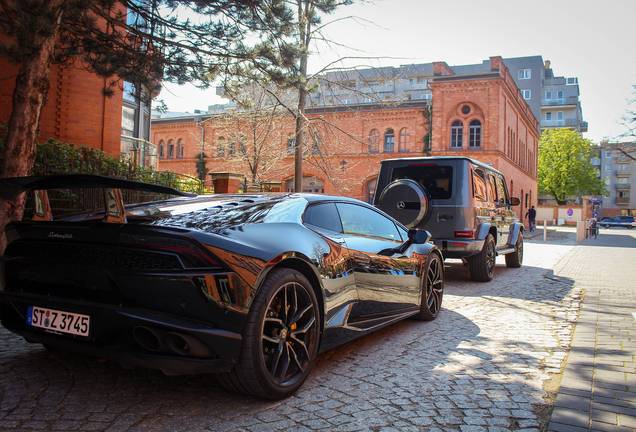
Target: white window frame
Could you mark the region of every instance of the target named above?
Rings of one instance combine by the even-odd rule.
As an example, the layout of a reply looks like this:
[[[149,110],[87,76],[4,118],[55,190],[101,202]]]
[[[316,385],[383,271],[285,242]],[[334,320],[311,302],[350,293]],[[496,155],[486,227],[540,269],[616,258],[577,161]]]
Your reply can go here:
[[[545,119],[549,121],[550,120],[552,120],[552,112],[546,112],[546,116]]]
[[[520,69],[518,72],[518,79],[531,79],[531,69]]]
[[[572,77],[574,78],[566,78],[566,85],[574,85],[578,84],[578,78],[576,77]]]
[[[531,98],[531,90],[527,89],[523,89],[525,90],[520,90],[523,98],[525,99],[523,100],[530,100]],[[526,96],[527,94],[527,98]]]
[[[564,99],[564,91],[560,90],[558,91],[557,92],[557,99]]]
[[[557,114],[557,120],[563,120],[563,113],[562,111],[558,111]]]
[[[612,171],[612,165],[606,165],[605,167],[605,171],[607,172]]]
[[[431,100],[432,98],[432,94],[428,93],[429,94],[423,94],[421,95],[421,99],[426,100]]]
[[[552,98],[552,92],[550,91],[546,91],[545,94],[545,99],[547,100],[551,100]]]
[[[612,151],[606,151],[606,158],[611,158],[612,156]]]

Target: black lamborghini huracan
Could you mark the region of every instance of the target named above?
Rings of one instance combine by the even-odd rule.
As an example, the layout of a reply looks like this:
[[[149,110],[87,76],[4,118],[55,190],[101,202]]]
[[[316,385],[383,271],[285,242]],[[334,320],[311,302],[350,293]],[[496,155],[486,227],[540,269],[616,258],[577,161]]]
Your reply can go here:
[[[214,373],[227,389],[266,398],[281,399],[295,392],[306,379],[318,353],[410,316],[432,321],[440,311],[445,283],[442,253],[430,242],[427,231],[409,230],[376,208],[360,201],[336,196],[293,193],[228,194],[189,196],[171,188],[99,176],[72,175],[1,179],[0,196],[8,199],[28,190],[32,195],[33,216],[28,220],[10,223],[5,230],[9,243],[0,263],[0,318],[3,326],[30,342],[111,359],[125,365],[159,369],[168,374]],[[103,189],[104,210],[53,218],[46,190],[83,188]],[[182,196],[139,204],[123,205],[122,190],[137,190]]]

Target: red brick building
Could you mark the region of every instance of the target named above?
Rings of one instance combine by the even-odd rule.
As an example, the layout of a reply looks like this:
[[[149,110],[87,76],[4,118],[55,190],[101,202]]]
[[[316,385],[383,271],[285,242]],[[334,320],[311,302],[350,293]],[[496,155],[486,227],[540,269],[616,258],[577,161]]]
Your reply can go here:
[[[43,107],[39,124],[39,140],[43,141],[52,138],[60,141],[102,150],[109,156],[120,157],[122,152],[129,153],[130,147],[143,148],[151,147],[148,142],[150,131],[150,109],[141,98],[135,96],[139,91],[129,83],[122,81],[120,87],[114,86],[112,96],[106,96],[103,91],[107,84],[106,80],[79,67],[53,64],[50,70],[50,87],[46,102]],[[9,122],[13,106],[12,98],[19,67],[0,57],[0,81],[0,122]],[[155,160],[148,155],[155,152],[150,148],[145,151],[146,165],[152,164]],[[122,135],[133,139],[122,138]]]
[[[50,88],[47,101],[43,109],[40,120],[39,135],[41,141],[51,138],[66,142],[102,150],[111,156],[119,157],[121,142],[122,106],[122,90],[117,91],[113,97],[105,97],[102,92],[104,85],[103,80],[85,71],[70,67],[61,67],[54,65],[51,71]],[[12,109],[12,95],[16,79],[7,79],[0,88],[0,122],[8,122]],[[15,66],[7,64],[3,60],[3,75],[9,77],[18,74]]]
[[[305,153],[303,190],[348,196],[368,201],[372,195],[380,161],[387,158],[425,156],[425,136],[429,133],[428,108],[432,105],[431,156],[464,155],[489,164],[506,174],[512,195],[521,198],[522,206],[517,208],[521,217],[530,205],[537,205],[537,155],[539,136],[539,125],[500,57],[492,57],[490,71],[459,75],[443,62],[434,63],[428,82],[433,98],[405,100],[393,105],[374,103],[314,106],[306,110],[313,131],[307,133],[308,143]],[[196,163],[201,152],[205,153],[206,167],[211,173],[235,173],[234,179],[244,179],[244,187],[249,186],[252,178],[248,162],[252,154],[248,133],[244,133],[246,140],[234,139],[223,116],[202,115],[152,120],[151,141],[159,147],[159,168],[196,176]],[[270,144],[279,149],[279,155],[256,179],[261,182],[279,182],[286,191],[293,186],[293,156],[289,150],[293,145],[293,121],[289,121],[286,130],[280,131],[270,139]],[[247,126],[234,122],[237,131]]]

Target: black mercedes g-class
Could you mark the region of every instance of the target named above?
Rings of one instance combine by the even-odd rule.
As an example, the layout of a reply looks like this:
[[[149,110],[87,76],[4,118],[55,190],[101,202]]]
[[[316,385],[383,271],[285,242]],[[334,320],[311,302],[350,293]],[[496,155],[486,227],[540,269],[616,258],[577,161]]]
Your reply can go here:
[[[441,249],[445,258],[461,258],[469,267],[471,278],[478,281],[491,281],[494,275],[496,255],[505,255],[507,267],[519,268],[522,264],[523,254],[523,225],[511,207],[520,204],[520,199],[509,196],[504,175],[490,166],[466,157],[421,157],[382,160],[377,180],[373,204],[410,228],[421,228],[430,232],[436,245]]]

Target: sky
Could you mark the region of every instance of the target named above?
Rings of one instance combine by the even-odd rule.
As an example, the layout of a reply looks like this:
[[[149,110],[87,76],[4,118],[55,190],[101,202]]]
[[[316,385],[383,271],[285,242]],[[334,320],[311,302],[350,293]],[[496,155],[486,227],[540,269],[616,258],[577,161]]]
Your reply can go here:
[[[493,56],[508,58],[540,55],[550,62],[555,76],[578,77],[583,118],[588,124],[588,132],[582,134],[596,144],[604,139],[615,140],[625,131],[620,122],[628,109],[636,110],[636,103],[630,106],[628,101],[636,99],[636,54],[633,31],[636,12],[636,0],[605,0],[601,2],[574,0],[442,0],[379,0],[361,3],[356,0],[356,4],[339,9],[336,14],[323,17],[323,23],[334,22],[325,27],[325,33],[335,44],[313,46],[309,64],[310,71],[317,71],[329,63],[344,57],[366,57],[343,62],[343,66],[398,66],[404,64],[444,61],[449,65],[479,64]],[[226,103],[213,89],[202,92],[191,86],[178,86],[167,84],[159,97],[167,104],[170,111],[191,112],[195,109],[206,110],[209,105]]]

